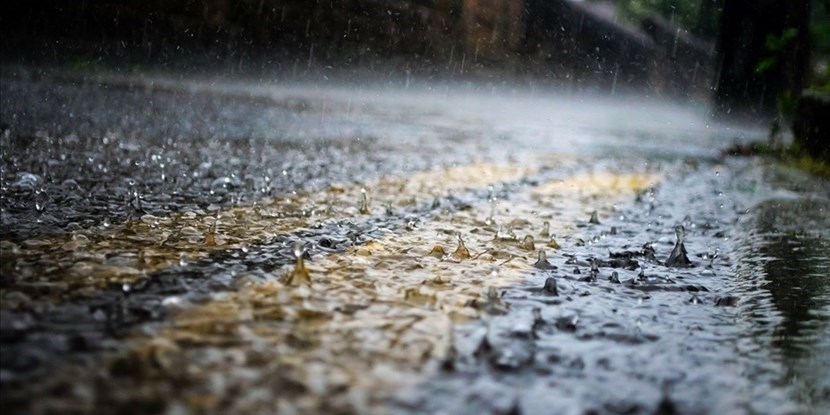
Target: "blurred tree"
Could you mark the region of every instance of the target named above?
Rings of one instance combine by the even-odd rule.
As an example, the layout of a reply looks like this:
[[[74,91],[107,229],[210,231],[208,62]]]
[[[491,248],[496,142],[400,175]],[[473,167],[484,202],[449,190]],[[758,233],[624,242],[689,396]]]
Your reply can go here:
[[[617,6],[623,18],[638,23],[652,15],[659,15],[668,20],[673,24],[690,30],[697,35],[703,37],[714,37],[717,30],[717,23],[720,17],[720,12],[724,0],[617,0]]]
[[[806,83],[809,67],[809,28],[810,0],[725,0],[718,42],[719,64],[714,106],[714,115],[723,118],[741,118],[760,117],[772,119],[778,117],[781,104],[800,94]]]
[[[811,31],[811,41],[813,65],[811,88],[820,90],[826,93],[830,93],[830,0],[820,0],[813,3],[810,27]]]

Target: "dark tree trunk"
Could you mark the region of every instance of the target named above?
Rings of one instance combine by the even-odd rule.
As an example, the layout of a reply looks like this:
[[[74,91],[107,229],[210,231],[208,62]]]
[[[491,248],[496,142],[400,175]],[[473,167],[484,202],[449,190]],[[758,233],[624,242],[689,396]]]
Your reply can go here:
[[[725,0],[718,40],[719,65],[714,104],[714,115],[721,118],[772,118],[777,116],[777,99],[786,95],[797,97],[803,88],[808,71],[809,57],[809,0]],[[781,40],[783,33],[794,28],[798,34],[777,49],[769,43],[770,38]]]

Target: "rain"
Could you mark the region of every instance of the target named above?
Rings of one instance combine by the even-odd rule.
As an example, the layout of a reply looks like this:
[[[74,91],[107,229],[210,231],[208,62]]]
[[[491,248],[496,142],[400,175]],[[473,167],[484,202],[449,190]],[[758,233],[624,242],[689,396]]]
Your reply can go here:
[[[764,2],[760,8],[738,0],[281,0],[136,2],[6,1],[0,8],[0,410],[9,414],[724,414],[823,414],[830,405],[830,141],[830,9],[826,2]]]

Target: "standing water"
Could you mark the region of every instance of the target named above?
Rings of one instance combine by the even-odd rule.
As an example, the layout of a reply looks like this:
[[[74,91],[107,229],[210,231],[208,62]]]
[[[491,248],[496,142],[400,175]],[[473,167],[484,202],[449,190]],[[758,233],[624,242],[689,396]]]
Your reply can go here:
[[[697,109],[639,99],[611,100],[518,89],[436,86],[426,88],[285,86],[104,78],[93,83],[5,70],[2,75],[2,253],[0,386],[3,412],[40,414],[70,411],[84,413],[552,413],[575,414],[822,413],[830,396],[828,325],[828,184],[755,160],[723,159],[717,149],[763,133],[711,125]]]

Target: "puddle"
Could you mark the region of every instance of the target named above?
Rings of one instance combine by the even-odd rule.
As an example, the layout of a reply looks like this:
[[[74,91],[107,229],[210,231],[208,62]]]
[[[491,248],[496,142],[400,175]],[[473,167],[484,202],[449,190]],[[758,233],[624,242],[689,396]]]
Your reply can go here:
[[[746,251],[738,275],[749,287],[761,287],[760,300],[748,306],[747,313],[753,317],[757,326],[757,340],[765,346],[774,348],[786,371],[783,381],[791,385],[794,399],[803,404],[803,413],[819,414],[830,405],[830,379],[826,370],[830,353],[830,292],[828,287],[830,271],[830,241],[827,233],[830,228],[830,217],[827,212],[827,200],[799,199],[773,199],[759,205],[752,222],[747,225]]]

